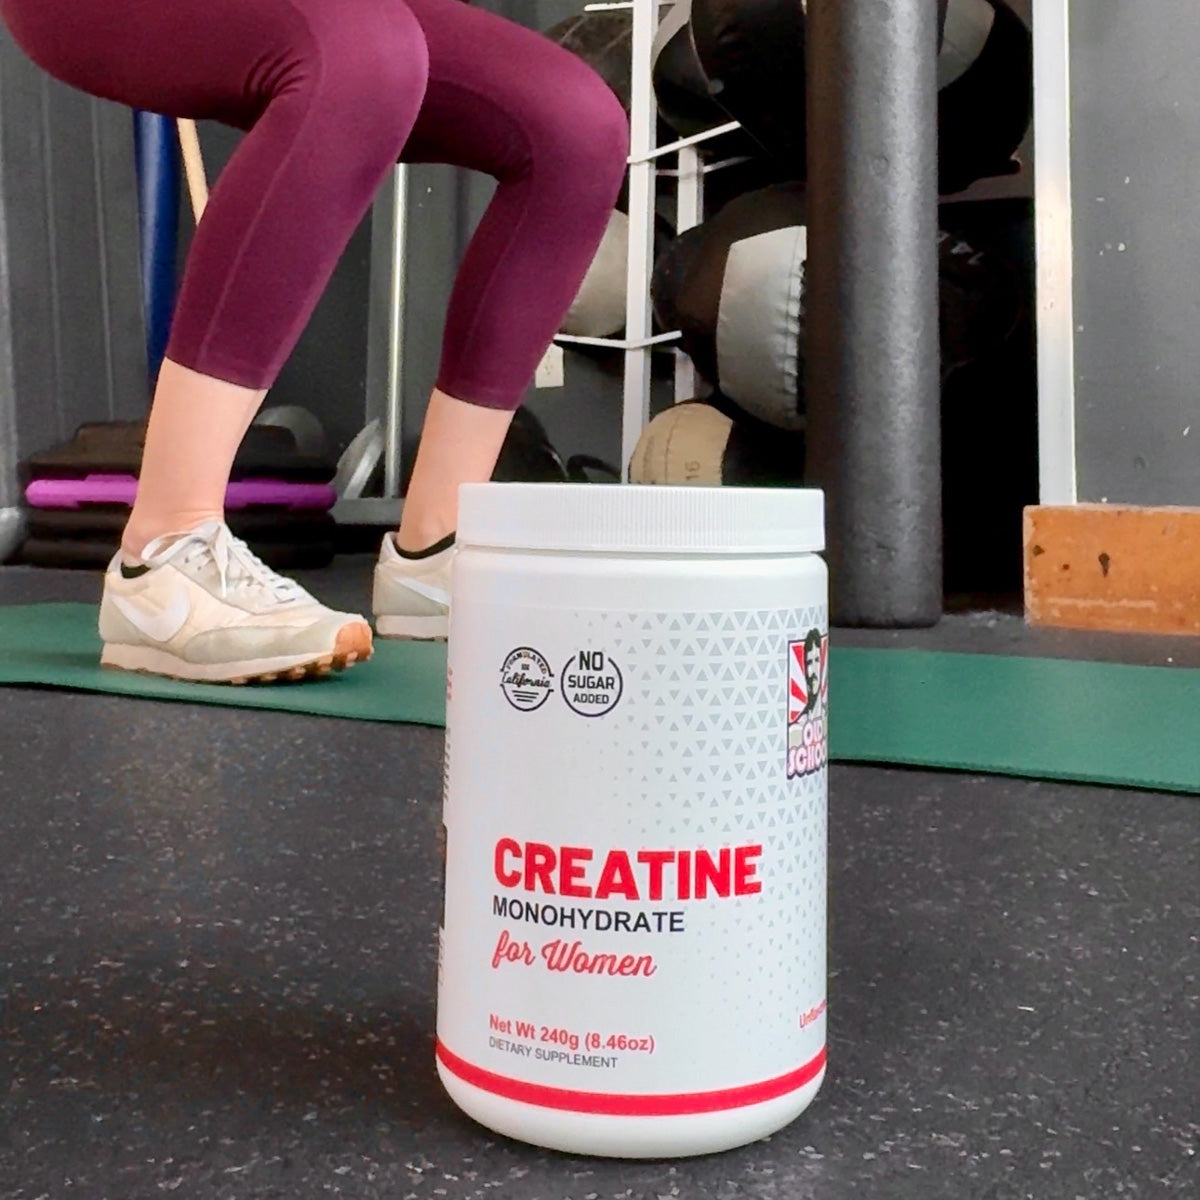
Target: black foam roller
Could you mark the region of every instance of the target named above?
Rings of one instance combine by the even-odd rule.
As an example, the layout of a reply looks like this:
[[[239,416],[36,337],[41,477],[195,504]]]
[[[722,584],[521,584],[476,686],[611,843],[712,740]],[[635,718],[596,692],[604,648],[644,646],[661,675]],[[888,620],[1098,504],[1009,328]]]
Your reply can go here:
[[[826,490],[832,621],[842,626],[911,627],[935,624],[942,611],[937,257],[936,72],[937,8],[926,0],[890,0],[885,5],[842,0],[808,0],[808,131],[810,202],[808,278],[808,481]]]

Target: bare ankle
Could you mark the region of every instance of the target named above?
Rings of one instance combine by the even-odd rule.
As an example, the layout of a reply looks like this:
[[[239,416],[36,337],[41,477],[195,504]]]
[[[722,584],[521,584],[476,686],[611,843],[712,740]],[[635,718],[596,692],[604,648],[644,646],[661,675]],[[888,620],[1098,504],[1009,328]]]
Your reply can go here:
[[[454,531],[453,523],[446,520],[429,520],[423,521],[402,522],[399,530],[395,536],[396,545],[401,551],[411,554],[422,552],[453,535]]]
[[[197,511],[196,512],[155,514],[145,518],[136,513],[132,514],[123,532],[121,540],[121,554],[133,559],[140,559],[149,544],[159,538],[173,534],[184,533],[208,522],[225,520],[223,512]]]
[[[131,523],[126,526],[121,539],[121,552],[124,557],[131,560],[140,560],[144,551],[149,543],[160,534],[147,531],[140,527],[134,527]]]

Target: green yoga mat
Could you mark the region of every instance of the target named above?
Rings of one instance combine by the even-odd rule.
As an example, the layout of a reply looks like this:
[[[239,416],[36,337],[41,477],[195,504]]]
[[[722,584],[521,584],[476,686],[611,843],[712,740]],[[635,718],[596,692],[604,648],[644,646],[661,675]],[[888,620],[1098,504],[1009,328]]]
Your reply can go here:
[[[324,679],[295,684],[236,687],[185,682],[101,668],[96,607],[82,604],[47,604],[23,606],[0,606],[0,684],[36,685],[157,699],[274,710],[351,719],[442,725],[445,719],[446,654],[443,644],[393,641],[376,643],[376,655],[370,663]]]
[[[970,654],[833,647],[831,663],[831,754],[836,760],[888,763],[1200,793],[1200,670]],[[94,607],[75,604],[0,607],[0,684],[25,684],[354,719],[439,725],[444,724],[445,650],[440,644],[378,642],[375,660],[342,675],[300,685],[240,688],[182,683],[100,669]]]

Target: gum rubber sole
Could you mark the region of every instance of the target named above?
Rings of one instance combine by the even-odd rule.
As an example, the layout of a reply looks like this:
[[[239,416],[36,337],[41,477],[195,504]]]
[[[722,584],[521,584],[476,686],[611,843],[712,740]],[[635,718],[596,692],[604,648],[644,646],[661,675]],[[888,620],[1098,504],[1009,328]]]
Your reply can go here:
[[[413,640],[438,642],[447,640],[449,620],[448,616],[409,617],[394,615],[381,615],[376,617],[376,635],[382,639],[397,640]]]
[[[325,677],[371,659],[374,650],[370,628],[365,622],[354,622],[339,630],[333,650],[326,653],[284,656],[269,659],[249,660],[232,664],[202,664],[190,663],[168,652],[151,647],[114,644],[104,645],[100,664],[105,668],[166,677],[187,682],[200,682],[237,686],[294,682]]]

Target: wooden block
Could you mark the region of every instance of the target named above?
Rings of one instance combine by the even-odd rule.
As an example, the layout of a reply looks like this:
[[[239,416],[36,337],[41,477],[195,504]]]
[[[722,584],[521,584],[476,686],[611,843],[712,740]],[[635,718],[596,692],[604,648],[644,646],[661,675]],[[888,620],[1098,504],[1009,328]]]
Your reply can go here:
[[[1104,504],[1080,504],[1071,507],[1027,507],[1024,518],[1025,590],[1026,619],[1030,624],[1105,631],[1200,635],[1200,508],[1119,506]]]

